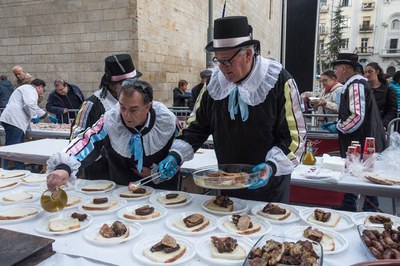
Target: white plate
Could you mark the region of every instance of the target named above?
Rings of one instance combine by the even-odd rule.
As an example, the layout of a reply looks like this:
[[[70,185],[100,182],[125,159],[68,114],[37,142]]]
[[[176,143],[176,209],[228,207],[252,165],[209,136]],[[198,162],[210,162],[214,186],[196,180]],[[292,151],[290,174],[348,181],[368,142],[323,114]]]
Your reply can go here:
[[[32,219],[38,216],[42,212],[42,208],[40,206],[32,204],[18,204],[20,205],[12,206],[2,206],[0,207],[0,211],[5,211],[10,209],[25,208],[31,208],[38,211],[36,214],[18,219],[6,220],[0,220],[0,224],[13,224],[21,222]]]
[[[199,212],[187,212],[185,213],[179,213],[174,215],[167,218],[166,223],[167,228],[176,233],[183,235],[190,236],[194,236],[207,233],[212,231],[217,228],[217,219],[214,217],[208,214]],[[182,230],[175,226],[174,223],[179,220],[182,220],[190,215],[194,214],[196,213],[201,214],[209,220],[209,225],[200,231],[196,232],[191,232]]]
[[[78,208],[79,210],[80,211],[84,213],[88,213],[92,215],[100,215],[112,213],[122,208],[127,205],[127,201],[125,200],[115,198],[111,197],[108,197],[108,201],[113,200],[117,202],[117,204],[108,209],[104,210],[89,210],[83,209],[82,205],[93,202],[93,198],[91,196],[91,198],[87,200],[80,204]]]
[[[25,180],[21,179],[21,180],[24,185],[31,186],[39,186],[43,184],[47,185],[46,184],[47,180],[47,174],[41,174],[33,173],[28,176],[25,177],[25,179],[30,179],[38,177],[40,178],[44,181],[32,182],[26,182]]]
[[[149,198],[149,202],[154,203],[160,204],[168,208],[180,207],[189,204],[192,200],[192,196],[188,193],[180,191],[163,191],[165,192],[160,192],[156,194],[154,194]],[[170,193],[177,193],[181,196],[186,198],[187,200],[188,201],[179,204],[175,204],[169,205],[164,204],[159,201],[159,198],[164,197],[168,194],[172,194]]]
[[[140,241],[133,247],[132,252],[133,256],[141,263],[137,265],[144,265],[142,264],[151,265],[179,265],[187,262],[193,258],[196,254],[195,249],[192,243],[185,238],[180,236],[170,235],[176,240],[178,244],[181,243],[186,246],[186,251],[182,257],[171,263],[161,263],[155,262],[143,255],[143,251],[145,248],[149,248],[155,244],[161,241],[164,235],[158,235],[149,237]]]
[[[272,202],[271,203],[280,207],[284,209],[287,209],[291,211],[291,212],[290,216],[283,220],[277,220],[265,217],[259,214],[258,212],[262,210],[267,204],[268,203],[262,203],[255,206],[251,209],[251,213],[261,219],[265,219],[271,223],[278,224],[286,224],[295,222],[299,220],[300,219],[298,211],[293,207],[282,203],[278,203]]]
[[[101,227],[106,223],[110,225],[115,221],[110,221],[92,226],[87,229],[84,233],[84,238],[90,242],[97,245],[112,245],[122,243],[130,240],[136,237],[141,234],[142,230],[143,230],[141,225],[137,223],[132,223],[128,224],[124,223],[127,228],[129,228],[129,233],[128,237],[124,238],[111,238],[107,240],[96,240],[96,237],[99,236],[99,232]]]
[[[313,213],[316,208],[309,208],[302,210],[299,214],[302,220],[306,222],[306,223],[316,227],[323,228],[332,229],[330,230],[340,231],[344,230],[349,229],[353,227],[353,223],[350,217],[346,214],[345,213],[333,210],[332,209],[318,208],[326,212],[336,213],[341,216],[341,218],[336,226],[336,227],[323,226],[321,225],[310,222],[306,219],[310,216],[309,215]]]
[[[323,233],[332,236],[334,240],[335,245],[335,249],[333,251],[329,251],[323,250],[324,255],[327,254],[334,254],[342,252],[347,249],[348,245],[348,240],[341,234],[332,230],[327,229],[323,228],[317,228]],[[287,238],[301,239],[308,239],[303,236],[304,232],[304,230],[309,227],[307,226],[300,226],[289,229],[286,233]]]
[[[76,182],[75,186],[75,190],[82,193],[89,194],[101,194],[111,190],[115,188],[116,187],[116,183],[112,181],[108,180],[80,180],[80,182]],[[98,191],[83,191],[82,188],[90,184],[96,184],[94,183],[105,184],[111,184],[113,185],[109,188],[104,190]]]
[[[340,174],[339,172],[335,172],[328,169],[326,169],[314,166],[313,166],[303,169],[305,170],[301,172],[300,175],[306,177],[304,178],[318,179],[331,178],[338,174]]]
[[[247,209],[247,203],[243,200],[236,198],[234,198],[230,197],[230,198],[233,202],[233,211],[229,212],[221,212],[213,210],[208,209],[206,206],[207,205],[209,201],[214,200],[214,196],[213,198],[207,200],[203,202],[201,206],[204,210],[213,214],[222,215],[237,214],[245,212]]]
[[[10,179],[19,179],[27,176],[31,174],[31,172],[27,170],[3,170],[1,171],[0,172],[0,180],[5,179],[5,180]],[[11,177],[5,178],[4,179],[3,174],[14,173],[18,173],[16,172],[21,173],[19,172],[24,173],[23,175],[15,177]]]
[[[13,204],[26,203],[33,202],[39,200],[39,199],[41,195],[38,191],[25,190],[21,189],[17,189],[17,190],[10,191],[1,195],[0,202],[2,202],[4,204]],[[26,200],[18,201],[5,201],[3,198],[10,194],[15,193],[16,193],[21,190],[24,191],[32,195],[32,198]]]
[[[0,186],[4,184],[11,183],[11,182],[14,183],[14,182],[16,183],[12,185],[7,187],[1,188],[0,189],[1,193],[2,191],[6,191],[14,188],[21,184],[21,180],[5,179],[0,179]]]
[[[250,216],[253,223],[257,223],[261,225],[261,229],[257,232],[251,234],[243,235],[245,234],[240,234],[236,232],[225,227],[224,223],[226,222],[230,222],[232,221],[231,216],[232,218],[232,215],[228,215],[222,217],[218,219],[217,224],[219,229],[224,232],[235,236],[241,237],[258,238],[269,233],[271,231],[272,227],[270,223],[268,221],[262,220],[252,215],[248,215]]]
[[[87,214],[87,219],[83,220],[85,221],[80,222],[80,228],[72,229],[67,231],[57,232],[50,231],[48,227],[50,220],[66,219],[71,218],[71,214],[75,212],[73,211],[64,211],[62,212],[57,214],[47,215],[38,221],[35,226],[35,229],[39,232],[43,234],[52,235],[60,235],[72,233],[83,229],[87,227],[92,223],[93,219],[92,215]]]
[[[154,193],[154,189],[148,186],[143,186],[142,188],[146,189],[146,193],[147,192],[145,195],[133,198],[131,198],[121,197],[120,194],[123,193],[129,192],[129,190],[127,186],[123,186],[125,187],[122,187],[113,191],[113,193],[112,193],[114,197],[123,199],[129,201],[136,201],[148,198]]]
[[[89,198],[85,195],[84,194],[73,191],[71,192],[67,192],[67,195],[68,197],[73,195],[79,197],[81,199],[80,202],[79,202],[75,204],[64,208],[65,210],[70,209],[77,207],[83,202],[87,201],[88,199]]]
[[[149,223],[156,221],[162,218],[167,214],[167,210],[163,207],[161,205],[155,204],[138,204],[136,205],[128,206],[119,210],[117,214],[118,217],[123,220],[129,222]],[[144,205],[148,205],[154,208],[156,211],[160,212],[160,216],[150,219],[143,220],[139,220],[131,219],[124,217],[124,214],[129,212],[133,212],[137,209],[144,206]]]
[[[371,215],[376,216],[374,215],[379,215],[387,217],[392,219],[395,223],[393,226],[393,228],[397,228],[397,226],[400,226],[400,217],[398,217],[388,214],[384,213],[370,212],[357,212],[359,213],[354,213],[351,217],[352,222],[356,225],[362,224],[363,226],[367,217]],[[376,226],[378,225],[373,225]],[[382,226],[383,228],[383,225]]]
[[[230,266],[237,265],[242,265],[245,259],[241,260],[233,260],[214,258],[211,255],[211,246],[212,248],[211,236],[222,237],[233,237],[228,234],[223,234],[219,233],[219,234],[208,235],[203,237],[196,242],[195,248],[198,255],[210,265],[232,265]],[[241,238],[236,238],[238,245],[244,248],[246,252],[245,257],[247,256],[254,244],[254,242],[248,238],[244,237],[239,237]]]

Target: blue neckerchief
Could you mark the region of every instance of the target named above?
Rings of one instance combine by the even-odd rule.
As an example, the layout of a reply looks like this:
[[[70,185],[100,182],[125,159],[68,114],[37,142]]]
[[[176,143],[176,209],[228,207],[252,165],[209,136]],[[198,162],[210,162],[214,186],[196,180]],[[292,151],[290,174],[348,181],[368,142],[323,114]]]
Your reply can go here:
[[[249,115],[248,112],[248,107],[247,103],[244,102],[238,93],[238,88],[236,87],[237,88],[233,89],[229,96],[228,105],[228,112],[229,110],[231,120],[235,120],[235,116],[238,112],[239,108],[241,113],[241,118],[243,122],[247,120]]]
[[[143,147],[142,143],[141,136],[140,134],[134,134],[130,140],[129,142],[130,150],[131,155],[133,155],[135,160],[138,161],[137,168],[140,174],[141,171],[142,173],[143,163]]]

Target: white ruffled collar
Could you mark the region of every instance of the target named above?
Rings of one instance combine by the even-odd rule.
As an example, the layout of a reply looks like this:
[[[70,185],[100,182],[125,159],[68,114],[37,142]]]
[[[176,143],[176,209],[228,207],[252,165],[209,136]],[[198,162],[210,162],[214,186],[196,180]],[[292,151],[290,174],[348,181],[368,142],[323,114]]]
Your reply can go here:
[[[142,136],[144,154],[147,156],[154,154],[162,149],[169,141],[175,132],[176,128],[176,117],[165,105],[159,102],[153,101],[152,106],[155,113],[155,120],[153,125],[149,132]],[[118,102],[112,109],[105,113],[104,120],[105,121],[104,125],[112,146],[115,151],[122,156],[127,158],[131,157],[129,142],[133,134],[123,123],[120,113],[120,106]],[[150,111],[143,129],[148,128],[152,119]]]
[[[249,76],[245,80],[238,84],[228,81],[222,72],[219,68],[214,69],[210,82],[207,88],[209,95],[215,100],[221,100],[225,98],[237,87],[239,94],[245,103],[252,106],[258,105],[264,101],[270,90],[274,87],[282,69],[282,65],[278,62],[258,56],[255,59],[254,66]]]
[[[103,106],[105,109],[105,111],[108,111],[115,106],[118,102],[118,100],[117,99],[113,97],[111,93],[107,91],[106,96],[105,98],[100,97],[102,90],[99,90],[95,92],[94,95],[95,96],[100,100],[103,105]]]

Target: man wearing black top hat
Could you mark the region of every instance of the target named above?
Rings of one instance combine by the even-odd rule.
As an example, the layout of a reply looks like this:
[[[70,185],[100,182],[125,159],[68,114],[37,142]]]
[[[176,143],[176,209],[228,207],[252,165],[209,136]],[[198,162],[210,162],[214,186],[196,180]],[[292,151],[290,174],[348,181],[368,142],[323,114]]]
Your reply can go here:
[[[159,170],[169,170],[173,166],[192,159],[195,151],[207,140],[208,136],[212,133],[218,164],[246,164],[255,165],[253,171],[263,171],[263,177],[248,190],[227,190],[222,193],[232,196],[254,200],[288,202],[290,186],[290,175],[303,153],[306,129],[301,110],[299,93],[295,82],[291,76],[278,62],[264,58],[259,55],[260,49],[260,42],[253,39],[252,27],[248,23],[247,18],[242,16],[220,18],[214,21],[214,39],[206,46],[206,50],[215,53],[213,62],[220,66],[213,71],[207,90],[203,91],[194,109],[193,114],[188,120],[188,127],[182,130],[182,135],[174,141],[169,154],[159,165]]]
[[[117,97],[123,81],[130,78],[139,78],[142,74],[136,70],[131,57],[129,54],[117,54],[107,57],[105,60],[105,72],[101,80],[99,90],[97,91],[84,102],[83,102],[71,129],[71,133],[70,140],[74,139],[77,135],[83,132],[97,121],[98,121],[102,114],[109,110],[118,103]],[[103,179],[109,177],[109,170],[105,152],[102,152],[101,157],[96,162],[85,168],[85,177],[89,179]]]
[[[386,146],[385,133],[379,110],[372,91],[368,83],[366,78],[357,73],[356,69],[358,65],[358,55],[350,53],[340,53],[332,64],[337,77],[337,81],[343,84],[343,88],[340,94],[340,101],[338,119],[337,123],[330,122],[323,125],[332,132],[336,130],[338,133],[341,157],[346,158],[347,147],[351,145],[351,141],[359,141],[362,151],[364,148],[365,137],[375,137],[376,152],[382,152]],[[356,195],[346,193],[343,200],[342,208],[351,211],[356,211]],[[375,210],[367,201],[363,209],[366,210]],[[368,197],[371,202],[378,206],[378,201],[376,197]]]

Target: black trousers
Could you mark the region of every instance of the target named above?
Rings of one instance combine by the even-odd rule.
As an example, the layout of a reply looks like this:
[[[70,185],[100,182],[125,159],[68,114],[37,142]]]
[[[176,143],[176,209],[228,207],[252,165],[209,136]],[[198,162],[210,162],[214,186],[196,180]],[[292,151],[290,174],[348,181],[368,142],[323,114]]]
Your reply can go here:
[[[248,189],[230,190],[222,190],[220,194],[243,199],[254,200],[258,201],[269,202],[274,202],[289,203],[290,185],[291,175],[284,175],[280,176],[272,176],[270,179],[268,184],[264,187],[252,190]]]

